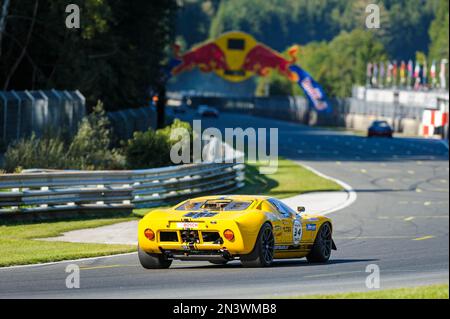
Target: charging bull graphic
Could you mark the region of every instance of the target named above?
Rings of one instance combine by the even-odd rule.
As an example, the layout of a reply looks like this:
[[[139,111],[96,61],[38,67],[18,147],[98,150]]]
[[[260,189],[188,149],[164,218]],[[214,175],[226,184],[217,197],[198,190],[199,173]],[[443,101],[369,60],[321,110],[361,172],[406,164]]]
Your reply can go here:
[[[247,55],[244,62],[243,69],[251,72],[254,72],[258,75],[263,76],[267,76],[272,69],[277,71],[286,76],[293,81],[298,81],[297,74],[289,70],[289,66],[295,63],[296,59],[297,47],[292,48],[288,52],[291,57],[290,61],[286,59],[283,56],[271,49],[263,45],[259,44],[254,46]]]
[[[221,69],[228,69],[225,53],[220,49],[218,45],[213,42],[197,47],[186,53],[182,56],[180,58],[176,52],[176,59],[181,60],[181,63],[176,66],[172,71],[173,75],[176,75],[184,71],[193,69],[197,65],[201,71],[206,72],[210,72],[214,70]]]
[[[191,70],[197,67],[203,72],[213,72],[226,80],[234,82],[240,82],[248,79],[253,76],[268,76],[270,72],[275,71],[285,76],[292,81],[298,83],[303,90],[311,105],[318,111],[330,111],[331,108],[321,87],[309,74],[296,65],[297,46],[294,46],[287,51],[289,58],[258,42],[251,36],[245,33],[233,31],[224,34],[212,41],[206,42],[195,47],[181,55],[179,53],[179,47],[175,47],[175,58],[171,60],[172,67],[168,69],[170,75],[177,75],[183,72]]]

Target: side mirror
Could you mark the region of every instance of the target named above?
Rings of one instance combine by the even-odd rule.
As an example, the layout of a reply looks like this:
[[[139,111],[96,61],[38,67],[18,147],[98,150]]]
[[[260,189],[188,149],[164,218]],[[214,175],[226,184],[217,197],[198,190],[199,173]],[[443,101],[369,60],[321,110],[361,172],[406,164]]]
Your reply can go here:
[[[304,206],[298,206],[297,209],[298,214],[302,214],[301,213],[305,212],[305,210],[306,210]]]

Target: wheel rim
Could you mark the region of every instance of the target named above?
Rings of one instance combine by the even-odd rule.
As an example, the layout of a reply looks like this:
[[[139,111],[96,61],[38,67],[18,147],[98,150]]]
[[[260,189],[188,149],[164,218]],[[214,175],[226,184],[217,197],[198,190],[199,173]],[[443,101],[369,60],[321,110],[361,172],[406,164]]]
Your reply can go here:
[[[270,228],[268,227],[264,230],[262,240],[262,255],[266,263],[271,263],[273,259],[274,247],[274,237],[272,232]]]
[[[331,229],[329,225],[326,224],[322,226],[320,235],[321,245],[321,252],[324,257],[327,258],[331,255],[332,243],[332,234]]]

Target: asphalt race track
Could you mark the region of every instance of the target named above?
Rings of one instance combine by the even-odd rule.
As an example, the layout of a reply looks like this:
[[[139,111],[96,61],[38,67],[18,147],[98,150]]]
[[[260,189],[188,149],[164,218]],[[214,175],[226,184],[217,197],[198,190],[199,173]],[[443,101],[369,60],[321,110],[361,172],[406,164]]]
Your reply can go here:
[[[209,119],[202,122],[203,127],[277,127],[279,131],[279,152],[281,156],[302,162],[325,174],[341,180],[352,186],[357,193],[358,199],[351,206],[328,215],[334,220],[334,236],[338,249],[327,264],[308,264],[304,259],[281,261],[276,261],[273,267],[264,269],[243,269],[238,261],[224,266],[218,266],[203,262],[175,262],[171,268],[166,270],[144,270],[139,264],[136,254],[123,255],[75,262],[81,267],[80,289],[67,289],[65,268],[70,262],[33,266],[0,269],[0,298],[227,298],[250,298],[286,296],[310,293],[323,293],[366,290],[366,265],[377,264],[380,270],[381,288],[400,287],[449,282],[449,175],[448,148],[439,141],[402,138],[386,139],[370,139],[343,132],[307,127],[291,123],[241,115],[221,114],[219,119]]]

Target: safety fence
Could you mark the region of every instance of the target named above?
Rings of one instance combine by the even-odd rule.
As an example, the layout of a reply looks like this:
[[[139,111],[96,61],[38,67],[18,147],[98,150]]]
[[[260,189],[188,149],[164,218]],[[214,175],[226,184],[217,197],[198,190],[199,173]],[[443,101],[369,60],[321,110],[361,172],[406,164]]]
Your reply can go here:
[[[243,153],[236,151],[224,143],[222,150],[221,160],[151,169],[118,171],[80,171],[28,170],[19,174],[0,174],[0,217],[23,215],[29,213],[53,213],[73,211],[77,212],[102,211],[128,211],[135,207],[152,207],[164,205],[181,199],[198,195],[230,192],[244,186],[244,174]]]
[[[295,120],[302,122],[307,122],[310,115],[311,111],[305,98],[299,96],[291,97],[215,97],[208,96],[204,97],[194,96],[189,98],[190,102],[193,107],[203,104],[212,105],[223,110],[245,112],[251,114],[273,116],[280,119]],[[406,118],[415,118],[420,119],[423,111],[428,106],[411,106],[403,104],[397,104],[385,102],[378,102],[361,100],[356,98],[342,98],[338,99],[330,99],[334,110],[330,113],[319,114],[320,118],[319,120],[325,124],[333,124],[337,116],[344,116],[349,113],[364,115],[377,115],[383,117],[399,116]]]
[[[38,136],[42,135],[46,130],[63,131],[68,134],[72,135],[76,133],[78,124],[85,115],[85,97],[78,91],[38,90],[40,91],[0,91],[0,138],[5,144],[20,138],[30,136],[33,132]]]
[[[186,96],[181,98],[183,98],[190,107],[194,108],[203,104],[214,106],[221,110],[244,113],[254,115],[296,122],[311,125],[345,127],[360,130],[365,130],[370,125],[372,121],[378,119],[388,121],[394,128],[398,132],[403,132],[409,134],[418,134],[421,121],[424,112],[430,105],[413,105],[398,103],[371,101],[362,100],[357,98],[338,98],[329,100],[332,106],[332,112],[316,112],[313,108],[309,107],[307,100],[301,96],[291,97],[234,97],[212,96]],[[177,98],[175,95],[170,98]]]
[[[116,138],[125,140],[131,138],[132,138],[134,132],[139,131],[146,131],[150,128],[156,129],[157,125],[156,120],[156,110],[150,106],[145,107],[124,109],[117,111],[107,112],[107,115]]]

